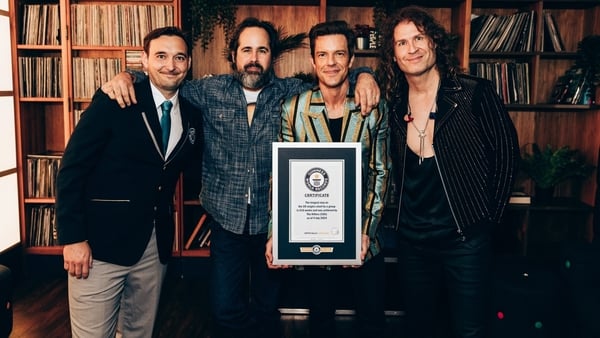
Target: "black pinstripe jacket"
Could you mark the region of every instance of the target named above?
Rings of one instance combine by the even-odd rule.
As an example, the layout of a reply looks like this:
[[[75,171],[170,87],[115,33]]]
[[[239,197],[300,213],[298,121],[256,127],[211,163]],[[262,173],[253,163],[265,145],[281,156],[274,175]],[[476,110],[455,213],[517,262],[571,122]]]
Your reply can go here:
[[[490,81],[466,75],[459,75],[443,79],[438,94],[436,119],[433,145],[436,163],[458,232],[462,236],[468,235],[470,226],[481,224],[493,224],[499,222],[509,198],[516,173],[519,159],[519,149],[516,131],[508,112],[493,88]],[[402,203],[402,190],[405,159],[407,149],[407,123],[403,118],[407,111],[406,99],[408,90],[398,95],[398,99],[392,102],[390,118],[391,144],[394,177],[400,189],[399,203]]]

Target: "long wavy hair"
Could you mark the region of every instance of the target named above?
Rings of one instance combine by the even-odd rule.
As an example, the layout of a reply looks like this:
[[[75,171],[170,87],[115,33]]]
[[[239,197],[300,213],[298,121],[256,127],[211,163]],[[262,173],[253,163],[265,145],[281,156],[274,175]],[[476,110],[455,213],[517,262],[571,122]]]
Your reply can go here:
[[[413,22],[421,32],[431,38],[436,47],[436,65],[442,79],[449,76],[453,76],[460,72],[458,58],[456,54],[456,37],[451,35],[424,9],[418,6],[407,6],[397,11],[388,17],[385,21],[382,28],[381,60],[378,71],[378,78],[380,82],[381,89],[386,99],[391,100],[399,95],[402,90],[407,87],[407,82],[404,74],[394,60],[394,29],[399,23],[406,22]]]

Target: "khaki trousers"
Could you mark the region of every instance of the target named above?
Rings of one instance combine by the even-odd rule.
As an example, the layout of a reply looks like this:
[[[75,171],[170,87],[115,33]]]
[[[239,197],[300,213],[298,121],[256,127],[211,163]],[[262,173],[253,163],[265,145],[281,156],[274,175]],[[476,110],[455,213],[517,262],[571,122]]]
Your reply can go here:
[[[119,331],[123,338],[132,338],[137,337],[144,338],[151,337],[158,307],[161,289],[167,266],[160,263],[157,248],[154,230],[141,260],[132,266],[123,266],[112,264],[97,260],[93,260],[93,266],[87,279],[78,279],[69,275],[68,281],[69,304],[72,334],[73,337],[89,338],[94,337],[102,338],[115,337],[118,322]]]

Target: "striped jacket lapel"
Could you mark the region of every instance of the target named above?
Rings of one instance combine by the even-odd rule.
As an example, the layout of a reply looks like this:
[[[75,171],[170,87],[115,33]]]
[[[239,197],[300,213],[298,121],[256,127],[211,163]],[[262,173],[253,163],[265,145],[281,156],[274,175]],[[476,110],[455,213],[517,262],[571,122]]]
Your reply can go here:
[[[363,133],[364,127],[365,119],[360,112],[360,109],[357,108],[355,104],[354,97],[347,95],[347,104],[345,108],[349,110],[344,114],[344,118],[342,128],[342,138],[344,142],[360,142]]]
[[[307,136],[307,140],[317,142],[333,142],[329,129],[325,105],[321,93],[318,89],[314,89],[305,95],[300,95],[297,105],[299,110],[305,113],[302,116],[303,122]],[[360,113],[360,110],[356,108],[353,97],[347,95],[347,104],[346,109],[349,109],[344,114],[342,125],[342,138],[344,142],[359,142],[362,134],[363,125],[365,120]]]
[[[331,142],[332,138],[328,128],[327,116],[325,109],[325,105],[322,97],[320,91],[314,89],[305,95],[301,95],[298,104],[298,108],[303,112],[302,117],[308,140],[314,142]]]

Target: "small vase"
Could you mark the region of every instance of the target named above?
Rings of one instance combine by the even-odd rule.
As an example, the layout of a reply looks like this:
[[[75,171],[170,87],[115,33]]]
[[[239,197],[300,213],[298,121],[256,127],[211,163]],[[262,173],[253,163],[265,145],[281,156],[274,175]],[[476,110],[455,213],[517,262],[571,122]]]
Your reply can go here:
[[[548,204],[552,201],[554,193],[555,188],[553,187],[544,188],[540,187],[535,187],[535,199],[536,203],[541,204]]]
[[[362,50],[367,49],[367,38],[363,37],[357,37],[356,39],[357,45],[357,49]]]

